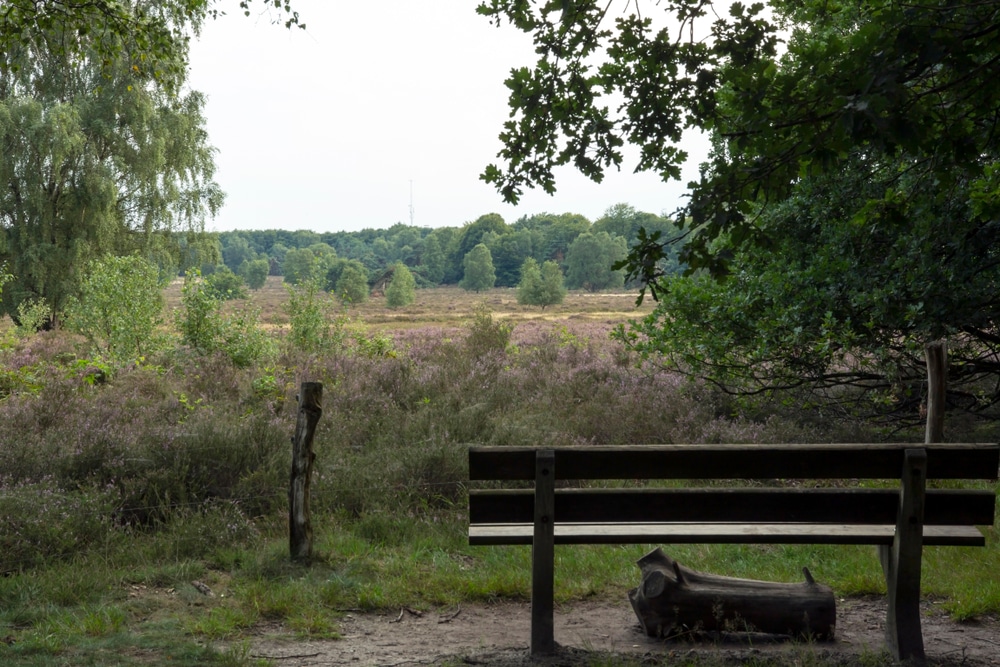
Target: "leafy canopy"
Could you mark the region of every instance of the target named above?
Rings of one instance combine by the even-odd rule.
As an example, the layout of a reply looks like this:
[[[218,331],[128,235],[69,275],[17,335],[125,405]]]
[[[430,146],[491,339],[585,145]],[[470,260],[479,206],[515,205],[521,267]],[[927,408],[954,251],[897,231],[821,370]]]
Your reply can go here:
[[[236,2],[221,3],[216,0],[158,0],[154,2],[123,2],[116,0],[6,0],[0,6],[0,53],[8,53],[29,45],[40,47],[70,61],[80,57],[92,57],[113,72],[113,63],[125,61],[143,78],[156,80],[168,88],[178,88],[186,76],[188,43],[191,33],[197,33],[206,18],[214,18],[226,12],[219,6],[229,4],[237,6]],[[292,7],[290,0],[263,0],[256,6],[252,0],[239,0],[238,7],[247,17],[255,7],[264,6],[263,11],[288,27],[306,27]],[[22,68],[24,63],[5,63],[1,68]]]
[[[679,0],[663,3],[543,2],[491,0],[478,11],[532,33],[540,59],[534,67],[515,70],[510,78],[512,116],[504,128],[503,167],[489,166],[483,176],[513,200],[528,186],[554,189],[553,169],[570,163],[596,180],[622,163],[626,143],[639,148],[638,168],[676,179],[685,156],[680,148],[685,130],[705,131],[713,148],[675,221],[682,234],[641,231],[624,267],[662,301],[655,313],[621,336],[650,357],[740,393],[799,387],[816,392],[824,401],[866,397],[877,411],[917,416],[923,386],[923,345],[947,336],[952,354],[950,403],[981,412],[1000,403],[1000,302],[997,298],[1000,185],[996,123],[1000,99],[1000,1],[966,3],[932,0],[904,3],[888,0],[778,0],[750,5]],[[686,235],[677,259],[690,275],[669,277],[673,244]]]
[[[724,274],[731,250],[713,249],[712,241],[724,234],[731,245],[769,241],[757,223],[761,207],[785,199],[800,178],[839,170],[845,157],[853,156],[859,148],[905,159],[907,169],[941,190],[959,186],[967,173],[983,174],[995,139],[995,111],[1000,105],[1000,91],[993,83],[1000,72],[1000,1],[955,3],[948,0],[894,1],[775,0],[752,4],[678,0],[663,3],[595,0],[486,0],[477,10],[498,24],[507,22],[532,35],[539,58],[534,66],[513,70],[509,78],[511,117],[501,133],[503,164],[488,166],[482,177],[515,202],[526,186],[555,191],[554,169],[569,163],[596,181],[623,164],[626,143],[639,148],[636,170],[657,172],[665,179],[678,178],[686,153],[681,147],[685,130],[709,131],[714,147],[698,181],[691,184],[689,202],[677,216],[678,225],[693,232],[679,259],[688,266]],[[670,239],[656,239],[639,247],[631,271],[656,290],[658,253]]]

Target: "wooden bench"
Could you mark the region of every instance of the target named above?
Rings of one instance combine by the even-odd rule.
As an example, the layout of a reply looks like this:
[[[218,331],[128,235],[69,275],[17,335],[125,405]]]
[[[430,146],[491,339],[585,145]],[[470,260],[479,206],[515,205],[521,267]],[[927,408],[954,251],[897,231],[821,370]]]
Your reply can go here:
[[[537,448],[507,447],[471,447],[469,453],[470,480],[496,483],[534,481],[534,488],[471,489],[469,541],[472,545],[532,545],[531,653],[551,653],[555,648],[553,632],[554,544],[686,543],[877,544],[888,590],[887,643],[896,660],[925,660],[919,614],[922,545],[984,546],[986,541],[976,525],[993,525],[996,500],[993,490],[925,490],[925,480],[997,480],[1000,463],[1000,444],[833,444],[825,445],[697,445]],[[557,483],[590,480],[841,480],[836,486],[763,488],[740,483],[704,488],[557,488]],[[899,480],[894,488],[858,488],[858,479]]]

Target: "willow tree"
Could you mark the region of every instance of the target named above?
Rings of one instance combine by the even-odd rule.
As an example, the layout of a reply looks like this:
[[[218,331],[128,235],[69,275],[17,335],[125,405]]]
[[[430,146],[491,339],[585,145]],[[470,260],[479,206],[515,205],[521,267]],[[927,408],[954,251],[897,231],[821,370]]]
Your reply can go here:
[[[173,231],[202,232],[205,218],[218,210],[224,196],[213,180],[213,148],[209,145],[203,117],[204,96],[183,88],[183,71],[150,71],[129,59],[122,35],[94,23],[85,31],[53,23],[8,46],[0,56],[0,244],[0,260],[5,260],[14,279],[3,294],[3,310],[14,315],[21,301],[43,298],[51,309],[53,325],[69,297],[78,292],[83,266],[96,257],[141,251],[162,264],[162,255],[174,247],[169,238]],[[181,63],[186,62],[186,50],[173,53]]]
[[[0,5],[0,54],[45,39],[49,48],[67,59],[96,54],[99,62],[107,64],[109,73],[113,73],[116,61],[125,58],[144,76],[153,76],[168,88],[182,81],[186,72],[188,39],[191,31],[196,30],[205,19],[224,14],[227,5],[248,15],[258,6],[275,22],[283,22],[286,27],[306,27],[288,0],[235,0],[172,0],[125,2],[118,0],[5,0]],[[87,40],[65,39],[65,36],[81,36]]]

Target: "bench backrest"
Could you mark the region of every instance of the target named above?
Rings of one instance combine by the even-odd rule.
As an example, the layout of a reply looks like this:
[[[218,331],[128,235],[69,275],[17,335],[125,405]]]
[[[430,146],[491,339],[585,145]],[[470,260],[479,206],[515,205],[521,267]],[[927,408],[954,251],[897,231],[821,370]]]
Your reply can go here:
[[[650,445],[609,447],[589,446],[552,448],[555,455],[555,480],[705,479],[899,479],[906,450],[917,448],[927,451],[927,479],[977,479],[996,480],[1000,466],[1000,445],[979,443],[967,444],[945,443],[924,445],[903,443],[875,444],[773,445]],[[498,481],[535,480],[535,447],[472,447],[469,451],[470,480]]]
[[[947,444],[924,445],[902,444],[826,445],[694,445],[553,448],[553,480],[754,479],[901,479],[907,450],[926,451],[926,479],[997,480],[1000,467],[1000,444]],[[553,521],[563,523],[633,524],[638,523],[694,523],[895,525],[900,506],[899,488],[859,488],[855,485],[815,488],[788,487],[764,488],[738,484],[725,488],[561,488],[553,491]],[[930,526],[993,525],[996,497],[992,490],[931,489],[923,492],[923,524]],[[471,525],[530,524],[535,519],[536,493],[530,488],[471,490],[469,504]],[[495,482],[536,480],[536,448],[496,447],[472,447],[469,453],[470,479]],[[946,534],[939,543],[962,543],[954,535]],[[983,542],[977,532],[970,544]],[[842,538],[828,535],[824,539],[832,541]],[[864,530],[865,540],[874,538]]]

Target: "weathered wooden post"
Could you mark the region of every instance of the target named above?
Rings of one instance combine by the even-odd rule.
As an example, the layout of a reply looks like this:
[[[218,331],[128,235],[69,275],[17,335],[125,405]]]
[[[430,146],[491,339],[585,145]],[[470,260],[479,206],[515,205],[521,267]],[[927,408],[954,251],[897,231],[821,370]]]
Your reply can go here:
[[[947,344],[943,340],[928,344],[925,349],[928,381],[927,414],[925,436],[925,444],[938,443],[942,442],[944,438],[944,423],[948,364],[947,359]]]
[[[314,382],[302,382],[299,395],[299,407],[295,433],[292,439],[292,460],[289,496],[290,509],[289,514],[289,541],[291,560],[309,562],[312,551],[312,532],[309,508],[309,492],[313,461],[315,457],[312,446],[317,424],[321,416],[322,384]]]

